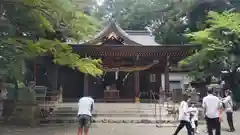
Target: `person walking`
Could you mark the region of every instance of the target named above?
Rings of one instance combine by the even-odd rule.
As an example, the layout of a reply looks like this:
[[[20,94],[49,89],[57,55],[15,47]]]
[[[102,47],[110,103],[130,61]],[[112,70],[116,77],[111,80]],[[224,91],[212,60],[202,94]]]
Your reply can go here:
[[[229,90],[226,91],[226,96],[223,100],[223,102],[227,118],[228,123],[230,128],[229,132],[234,132],[235,130],[233,122],[233,107],[232,92]]]
[[[196,107],[194,102],[193,104],[192,102],[191,107],[189,107],[189,111],[191,112],[190,115],[192,115],[192,118],[190,119],[193,130],[193,132],[199,134],[198,127],[198,119],[199,111],[197,107]]]
[[[213,135],[213,129],[215,129],[215,135],[221,135],[221,130],[220,117],[219,119],[220,113],[219,115],[219,110],[221,110],[221,100],[217,97],[213,95],[213,90],[211,89],[208,90],[208,94],[205,98],[204,96],[202,104],[203,107],[206,119],[208,135]]]
[[[78,105],[78,123],[79,121],[78,134],[76,135],[82,135],[84,129],[84,135],[88,135],[88,131],[91,124],[91,121],[92,113],[94,109],[94,100],[90,97],[83,97],[79,100]]]
[[[2,79],[0,79],[0,117],[5,117],[7,113],[6,110],[6,102],[8,91],[7,93],[6,85]]]
[[[187,104],[188,99],[188,95],[184,94],[183,96],[183,100],[180,104],[179,111],[179,117],[180,123],[177,128],[174,134],[172,135],[177,135],[184,126],[187,128],[188,135],[193,135],[192,129],[190,121],[190,113],[188,109],[188,102]]]

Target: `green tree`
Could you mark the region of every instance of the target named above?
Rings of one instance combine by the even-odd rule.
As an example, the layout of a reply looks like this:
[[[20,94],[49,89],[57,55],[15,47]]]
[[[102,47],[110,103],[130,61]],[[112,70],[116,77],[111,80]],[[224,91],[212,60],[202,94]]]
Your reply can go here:
[[[111,18],[113,18],[117,20],[123,29],[136,30],[142,30],[146,29],[147,26],[150,25],[153,20],[162,16],[162,14],[158,14],[166,10],[172,6],[168,6],[171,2],[173,0],[105,0],[104,4],[99,6],[96,6],[95,15],[101,19],[107,20]]]
[[[78,55],[73,53],[71,47],[63,43],[69,40],[79,41],[87,38],[95,32],[98,27],[91,17],[86,15],[80,9],[76,7],[72,0],[1,0],[0,5],[0,54],[0,76],[14,77],[21,80],[26,69],[24,65],[24,60],[27,58],[33,58],[37,56],[48,55],[52,56],[55,63],[62,65],[66,65],[73,68],[76,68],[80,71],[95,76],[101,75],[102,71],[100,68],[101,61],[88,58],[82,58]]]
[[[187,35],[192,41],[195,44],[201,45],[201,47],[195,54],[180,62],[181,65],[190,67],[193,69],[190,75],[194,78],[199,80],[206,79],[202,81],[204,81],[208,78],[213,76],[218,77],[222,77],[227,83],[232,90],[235,90],[239,88],[240,74],[239,70],[240,68],[240,20],[239,22],[240,13],[232,12],[228,12],[226,11],[222,13],[213,12],[209,12],[208,17],[207,24],[209,27],[197,32],[192,33]]]
[[[183,35],[190,32],[194,32],[206,28],[205,22],[207,15],[208,11],[212,11],[223,12],[233,8],[239,10],[240,1],[232,0],[105,0],[104,5],[96,6],[95,15],[106,20],[112,17],[116,19],[123,29],[138,30],[142,30],[147,29],[151,31],[155,37],[157,42],[163,44],[180,44],[189,43],[189,40]]]
[[[95,15],[106,20],[112,17],[117,20],[120,25],[123,29],[134,30],[148,30],[154,34],[157,42],[162,43],[166,43],[170,44],[175,43],[184,43],[188,42],[187,38],[183,34],[187,29],[186,21],[183,20],[184,17],[189,8],[197,0],[106,0],[103,6],[97,6],[95,11]]]
[[[151,26],[153,26],[153,31],[157,41],[161,43],[168,44],[180,44],[189,43],[188,37],[187,39],[184,35],[184,34],[201,30],[206,28],[208,26],[204,23],[207,19],[207,13],[210,11],[223,12],[227,10],[234,9],[239,9],[239,6],[240,2],[236,2],[235,0],[183,0],[180,2],[176,3],[175,2],[173,7],[166,12],[166,14],[162,20],[161,18],[158,22]]]

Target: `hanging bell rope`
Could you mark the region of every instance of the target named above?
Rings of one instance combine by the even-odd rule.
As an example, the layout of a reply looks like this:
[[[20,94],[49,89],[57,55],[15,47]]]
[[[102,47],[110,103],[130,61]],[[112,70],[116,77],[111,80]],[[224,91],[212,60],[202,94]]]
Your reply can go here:
[[[122,84],[124,85],[126,80],[127,80],[128,77],[130,73],[129,71],[124,77],[122,81],[124,82]]]

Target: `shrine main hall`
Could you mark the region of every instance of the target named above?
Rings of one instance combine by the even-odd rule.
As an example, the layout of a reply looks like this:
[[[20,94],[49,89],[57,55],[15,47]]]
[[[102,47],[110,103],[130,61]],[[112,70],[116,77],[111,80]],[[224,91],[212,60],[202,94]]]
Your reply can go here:
[[[100,77],[94,77],[80,72],[67,67],[54,64],[47,58],[42,58],[36,62],[36,85],[47,86],[48,91],[61,91],[63,100],[65,102],[76,102],[81,96],[91,96],[98,102],[105,102],[109,101],[114,102],[134,102],[137,96],[139,98],[143,101],[154,97],[155,98],[162,92],[168,93],[169,96],[173,90],[182,91],[187,83],[190,81],[187,77],[188,70],[178,68],[178,62],[183,59],[192,54],[196,48],[196,45],[178,44],[180,45],[164,45],[156,43],[153,36],[152,36],[146,31],[140,31],[124,30],[114,21],[112,21],[91,40],[78,44],[68,43],[72,46],[73,52],[78,54],[83,57],[100,58],[102,61],[102,67],[104,74]]]

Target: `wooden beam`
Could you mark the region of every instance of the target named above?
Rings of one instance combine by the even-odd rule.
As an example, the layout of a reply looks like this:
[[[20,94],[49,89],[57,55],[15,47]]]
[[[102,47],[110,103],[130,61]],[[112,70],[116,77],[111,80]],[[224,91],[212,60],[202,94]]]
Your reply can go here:
[[[166,59],[165,72],[164,71],[165,82],[164,87],[165,85],[164,89],[165,87],[165,92],[169,92],[169,68],[170,64],[169,59],[171,57],[167,56]]]
[[[84,77],[84,96],[89,96],[89,84],[88,80],[89,78],[88,74],[85,74]]]

